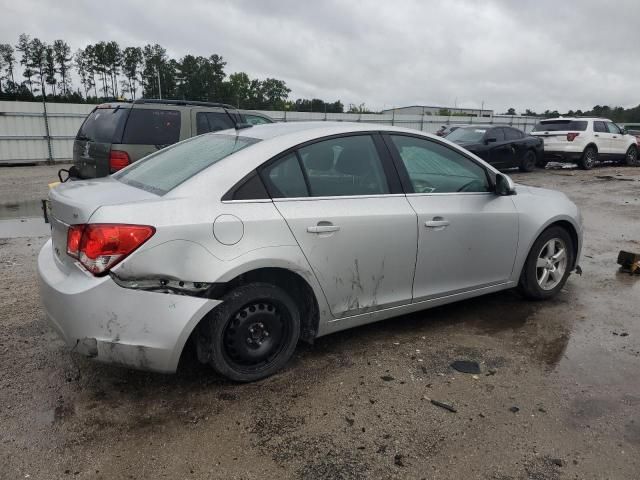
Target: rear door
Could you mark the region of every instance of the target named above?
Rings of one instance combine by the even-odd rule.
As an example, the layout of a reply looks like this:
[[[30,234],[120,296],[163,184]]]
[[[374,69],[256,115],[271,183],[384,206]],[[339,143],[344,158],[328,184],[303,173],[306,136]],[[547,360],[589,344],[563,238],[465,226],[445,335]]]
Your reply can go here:
[[[408,200],[418,215],[418,252],[413,290],[413,302],[441,297],[507,282],[512,272],[518,243],[518,216],[512,199],[508,196],[498,196],[493,192],[485,167],[448,146],[432,140],[404,134],[391,134],[385,137],[392,151],[406,191]]]
[[[74,142],[73,151],[73,158],[74,164],[78,169],[81,178],[94,178],[109,175],[109,156],[112,143],[119,143],[130,109],[116,104],[105,104],[97,107],[89,114],[81,126]]]
[[[612,145],[612,136],[607,127],[606,122],[602,121],[594,121],[593,123],[594,139],[599,153],[606,154],[611,153]]]
[[[283,156],[261,170],[261,176],[278,209],[286,220],[322,287],[333,316],[338,318],[410,303],[416,256],[417,230],[415,213],[401,192],[399,181],[379,136],[360,134],[331,137],[305,146]]]

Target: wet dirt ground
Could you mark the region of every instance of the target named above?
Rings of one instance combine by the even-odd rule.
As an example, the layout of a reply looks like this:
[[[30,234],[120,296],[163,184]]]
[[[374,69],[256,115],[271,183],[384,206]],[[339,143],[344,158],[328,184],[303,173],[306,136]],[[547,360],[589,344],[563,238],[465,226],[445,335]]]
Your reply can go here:
[[[514,292],[504,292],[320,338],[313,346],[301,345],[289,367],[280,374],[255,384],[237,385],[218,378],[207,369],[186,360],[177,376],[163,376],[98,364],[72,354],[47,326],[38,296],[35,268],[36,254],[47,238],[39,233],[21,232],[19,238],[0,238],[0,479],[102,478],[339,479],[389,478],[442,479],[634,479],[640,477],[640,278],[617,272],[616,258],[620,248],[640,253],[640,169],[608,166],[586,172],[574,169],[550,169],[529,174],[512,173],[517,182],[563,190],[580,206],[585,217],[586,239],[581,264],[585,275],[572,277],[556,300],[541,303],[525,301]],[[42,166],[0,169],[0,202],[4,220],[30,216],[58,168]],[[481,373],[476,376],[454,372],[448,364],[459,359],[480,361]],[[455,406],[457,414],[430,404],[430,398]]]

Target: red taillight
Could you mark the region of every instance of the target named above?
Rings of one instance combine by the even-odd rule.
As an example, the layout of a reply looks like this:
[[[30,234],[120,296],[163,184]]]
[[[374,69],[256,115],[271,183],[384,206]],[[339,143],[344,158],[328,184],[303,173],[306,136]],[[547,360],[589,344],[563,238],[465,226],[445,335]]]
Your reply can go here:
[[[116,150],[110,150],[109,161],[110,172],[113,173],[129,165],[130,164],[130,160],[129,156],[127,152]]]
[[[74,258],[78,258],[81,264],[89,271],[97,276],[104,274],[149,239],[155,232],[155,227],[139,225],[104,224],[89,224],[85,225],[74,225],[69,228],[67,242],[67,253]]]
[[[571,132],[567,133],[567,141],[572,141],[577,137],[579,136],[579,133],[577,132]]]
[[[74,258],[78,258],[79,254],[79,250],[80,242],[82,236],[84,225],[73,225],[69,227],[67,234],[67,254]]]

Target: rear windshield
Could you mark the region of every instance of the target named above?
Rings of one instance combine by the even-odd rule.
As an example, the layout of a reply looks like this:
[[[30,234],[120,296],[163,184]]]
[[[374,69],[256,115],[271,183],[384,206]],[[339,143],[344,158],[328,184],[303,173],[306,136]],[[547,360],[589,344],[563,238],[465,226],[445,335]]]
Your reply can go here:
[[[549,131],[585,131],[587,127],[588,121],[564,120],[554,120],[552,121],[547,121],[541,122],[536,125],[533,130],[534,132]]]
[[[134,163],[125,169],[112,176],[123,183],[160,195],[163,195],[206,168],[228,156],[248,146],[258,142],[257,139],[232,135],[210,134],[191,138],[176,145],[162,150]]]
[[[446,139],[454,142],[480,142],[487,130],[486,128],[457,128],[447,135],[446,134]]]
[[[128,108],[121,108],[97,108],[89,114],[79,131],[76,138],[79,140],[84,140],[101,143],[117,143],[122,133],[122,129],[126,120],[129,110]]]
[[[160,146],[166,146],[178,142],[180,138],[181,118],[180,112],[176,110],[147,109],[133,108],[127,122],[122,140],[122,144],[136,144]]]

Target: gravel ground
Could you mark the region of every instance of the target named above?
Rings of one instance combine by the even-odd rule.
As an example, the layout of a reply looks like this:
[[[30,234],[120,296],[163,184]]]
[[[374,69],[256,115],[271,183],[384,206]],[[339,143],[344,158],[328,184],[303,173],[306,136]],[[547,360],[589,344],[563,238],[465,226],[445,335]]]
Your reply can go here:
[[[636,479],[640,470],[640,278],[618,273],[615,261],[620,248],[640,252],[640,169],[605,167],[587,171],[560,169],[512,175],[517,182],[563,190],[582,208],[587,229],[582,262],[584,276],[572,276],[561,294],[552,302],[527,302],[513,292],[503,292],[319,338],[313,346],[301,345],[289,367],[281,374],[255,384],[237,385],[217,377],[207,369],[186,360],[177,376],[163,376],[98,364],[70,353],[46,324],[38,293],[35,264],[37,253],[47,237],[0,238],[0,430],[0,478],[17,479],[99,478],[342,479],[387,478],[463,479]],[[16,203],[29,205],[43,196],[58,167],[0,168],[0,214],[17,219]],[[448,365],[458,358],[479,361],[482,373],[475,376],[456,372]],[[456,414],[430,404],[430,398],[455,406]]]

